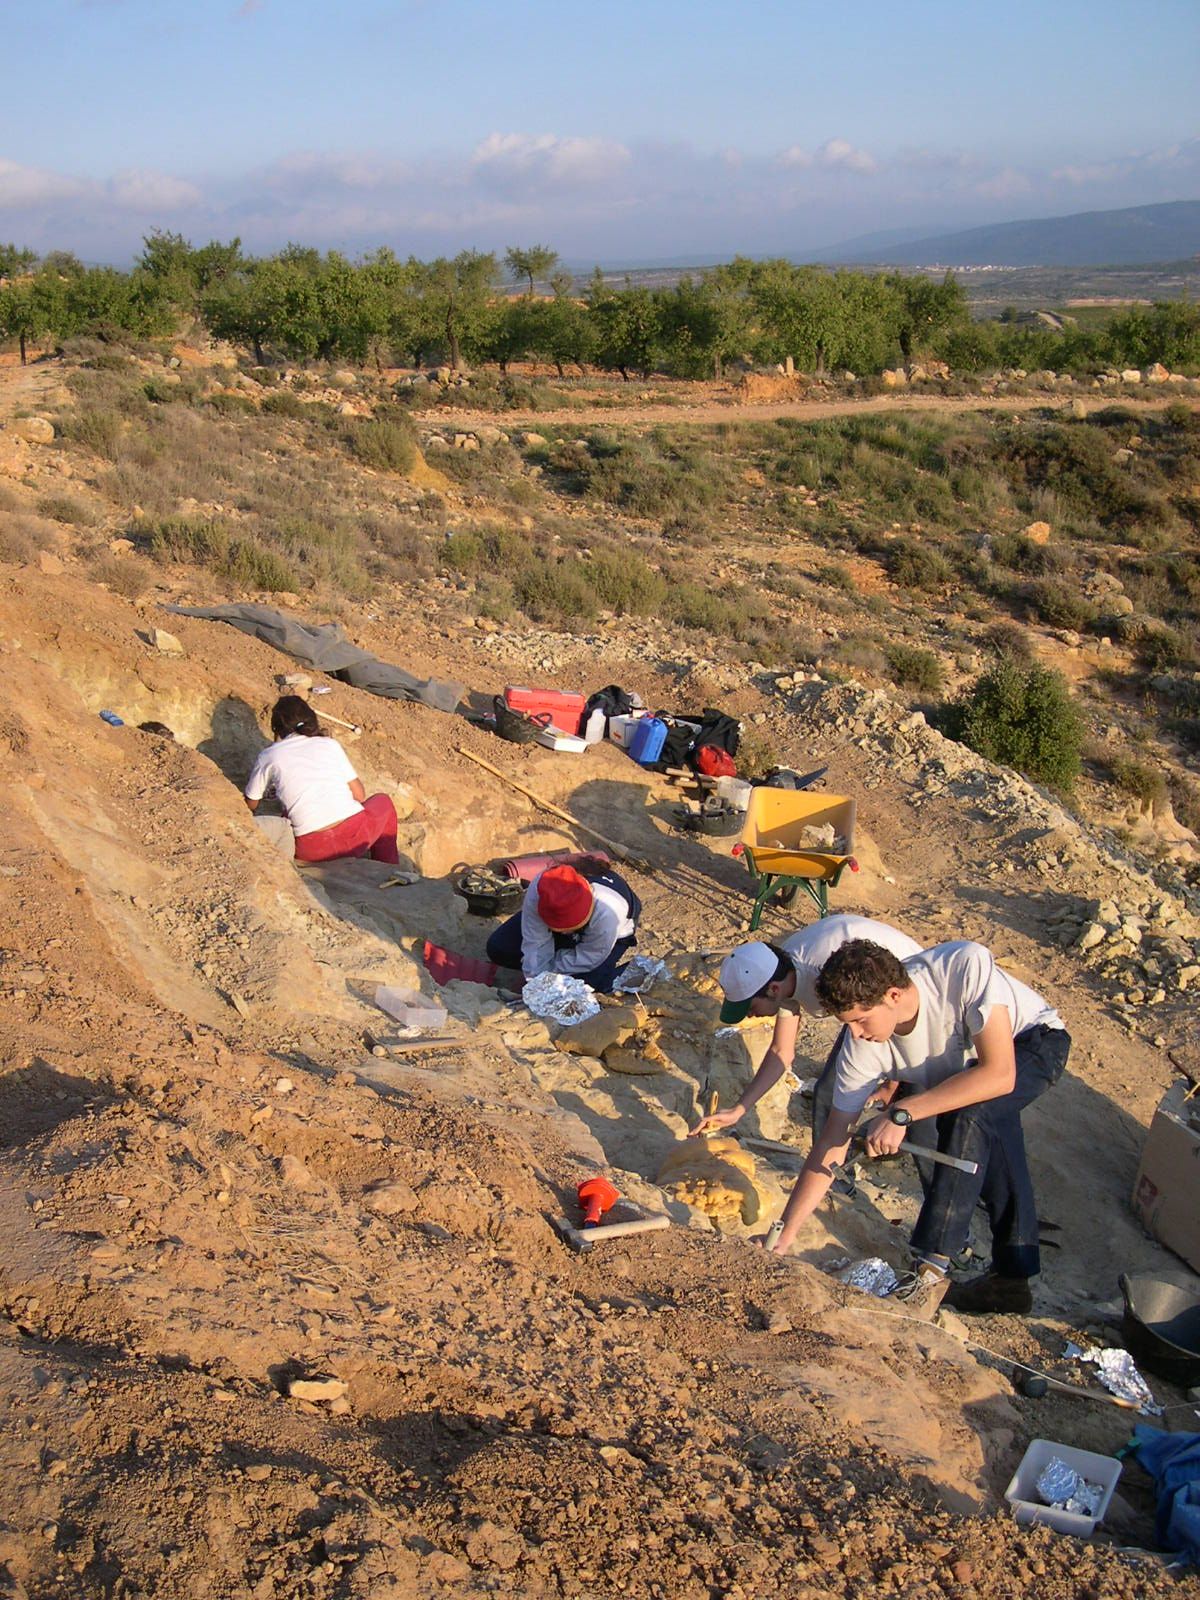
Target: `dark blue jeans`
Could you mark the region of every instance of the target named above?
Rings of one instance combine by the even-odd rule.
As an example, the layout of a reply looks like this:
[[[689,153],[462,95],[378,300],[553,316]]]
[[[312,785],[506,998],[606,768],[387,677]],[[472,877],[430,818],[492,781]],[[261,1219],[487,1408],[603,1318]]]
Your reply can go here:
[[[984,1205],[992,1233],[992,1269],[1005,1277],[1031,1278],[1040,1271],[1037,1212],[1020,1119],[1021,1111],[1061,1078],[1072,1042],[1065,1030],[1035,1026],[1015,1037],[1016,1083],[1009,1094],[911,1124],[913,1142],[936,1145],[941,1152],[979,1163],[976,1175],[917,1160],[925,1197],[911,1241],[915,1255],[952,1258],[963,1249],[976,1204]]]
[[[496,929],[488,939],[486,948],[487,958],[501,967],[520,971],[522,966],[521,914],[517,913]],[[621,960],[636,943],[636,934],[617,940],[605,960],[592,970],[573,974],[598,992],[611,993]],[[556,948],[571,948],[571,940],[562,936],[555,936]]]

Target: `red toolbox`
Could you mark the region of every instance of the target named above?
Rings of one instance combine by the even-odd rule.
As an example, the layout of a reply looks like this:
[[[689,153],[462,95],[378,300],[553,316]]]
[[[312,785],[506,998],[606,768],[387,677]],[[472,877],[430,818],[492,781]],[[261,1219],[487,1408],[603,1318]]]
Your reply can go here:
[[[579,736],[586,701],[584,695],[576,692],[509,686],[504,691],[505,703],[511,710],[529,715],[550,714],[552,726],[564,734]]]

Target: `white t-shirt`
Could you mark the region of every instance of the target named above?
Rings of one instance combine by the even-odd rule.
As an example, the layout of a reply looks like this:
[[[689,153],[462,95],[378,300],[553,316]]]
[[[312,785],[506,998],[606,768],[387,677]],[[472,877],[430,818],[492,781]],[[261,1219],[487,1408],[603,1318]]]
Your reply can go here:
[[[816,979],[826,960],[838,949],[852,940],[868,940],[882,946],[901,959],[920,953],[921,947],[915,940],[889,925],[856,914],[838,914],[821,918],[785,939],[779,947],[792,958],[796,971],[795,994],[782,1005],[780,1009],[797,1012],[802,1009],[815,1016],[827,1015],[816,994]]]
[[[525,894],[521,913],[522,969],[529,977],[549,972],[571,975],[592,971],[606,959],[619,939],[627,937],[636,932],[628,901],[608,884],[592,883],[594,900],[592,913],[575,946],[558,950],[555,946],[553,933],[542,919],[537,908],[537,886],[540,875],[530,885]]]
[[[358,776],[341,745],[333,738],[295,733],[261,751],[255,761],[244,791],[247,798],[260,801],[269,789],[274,790],[297,836],[302,836],[342,822],[363,809],[347,787]]]
[[[1057,1012],[1033,990],[1000,969],[987,948],[965,940],[937,945],[902,962],[919,995],[919,1010],[911,1031],[882,1043],[847,1037],[838,1053],[833,1107],[856,1114],[883,1081],[893,1079],[926,1090],[972,1065],[978,1060],[974,1042],[996,1005],[1007,1010],[1014,1038],[1035,1025],[1061,1029],[1064,1025]]]

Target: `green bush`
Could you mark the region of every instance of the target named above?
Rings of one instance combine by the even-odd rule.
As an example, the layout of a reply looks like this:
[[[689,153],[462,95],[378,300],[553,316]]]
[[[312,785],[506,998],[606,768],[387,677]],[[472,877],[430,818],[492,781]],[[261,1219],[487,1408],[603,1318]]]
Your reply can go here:
[[[1189,668],[1195,660],[1195,648],[1191,641],[1175,630],[1164,626],[1150,628],[1138,642],[1137,651],[1139,661],[1146,670],[1152,672],[1162,672],[1181,667]]]
[[[929,650],[901,643],[884,645],[884,654],[894,680],[900,686],[913,688],[923,693],[934,694],[940,692],[944,679],[943,668],[937,656]]]
[[[1012,767],[1030,778],[1069,793],[1080,770],[1083,726],[1064,679],[1057,673],[1036,664],[1025,666],[1009,657],[981,676],[959,699],[944,709],[938,720],[943,730],[990,760]]]
[[[1034,575],[1046,573],[1057,565],[1055,558],[1045,547],[1036,543],[1024,533],[1008,532],[994,536],[990,543],[991,559],[997,564],[1019,572]]]
[[[377,470],[404,473],[410,470],[415,460],[416,448],[411,426],[398,420],[371,420],[363,419],[351,425],[345,433],[346,442],[352,454],[364,465]]]
[[[224,416],[244,416],[256,414],[258,409],[253,399],[246,395],[222,390],[208,395],[203,402],[206,407]]]
[[[191,522],[184,519],[167,519],[152,528],[149,541],[150,554],[157,560],[195,564],[217,572],[242,587],[276,592],[297,590],[302,586],[295,572],[281,555],[265,546],[256,538],[235,533],[226,525],[212,521]]]
[[[172,383],[165,378],[154,378],[147,380],[142,386],[142,391],[146,399],[153,404],[167,404],[189,402],[193,397],[192,391],[181,382]]]
[[[660,609],[667,590],[666,580],[634,551],[610,549],[595,553],[585,569],[587,579],[604,607],[618,614],[653,615]]]
[[[1032,585],[1027,593],[1027,603],[1032,614],[1048,626],[1079,630],[1087,627],[1096,617],[1096,608],[1073,587],[1065,581],[1047,579]]]
[[[1181,400],[1174,400],[1166,406],[1162,414],[1162,421],[1174,428],[1187,429],[1192,428],[1195,418],[1195,414],[1192,407],[1186,402]]]
[[[262,412],[271,416],[289,419],[299,419],[311,414],[311,406],[306,404],[288,389],[278,388],[263,399],[261,406]]]
[[[575,562],[569,558],[554,562],[542,560],[529,563],[514,577],[514,592],[517,603],[534,621],[573,622],[592,618],[598,608],[596,594]]]
[[[856,593],[857,586],[852,572],[840,563],[828,563],[817,566],[814,575],[817,581],[846,593]]]
[[[895,582],[907,588],[913,588],[928,592],[935,592],[943,588],[953,578],[953,569],[942,553],[911,539],[900,539],[888,548],[886,557],[889,573]]]
[[[541,558],[531,546],[527,536],[512,529],[499,526],[483,526],[476,529],[456,531],[445,540],[441,550],[442,560],[450,569],[464,574],[490,572],[510,576],[534,557]]]
[[[1002,658],[1010,658],[1020,663],[1030,663],[1033,659],[1033,651],[1030,639],[1024,628],[1014,622],[1003,620],[994,623],[986,631],[983,641],[984,647],[992,654]]]
[[[1155,768],[1132,759],[1118,756],[1108,759],[1107,763],[1114,786],[1137,799],[1146,808],[1155,808],[1166,797],[1167,785],[1164,775]]]

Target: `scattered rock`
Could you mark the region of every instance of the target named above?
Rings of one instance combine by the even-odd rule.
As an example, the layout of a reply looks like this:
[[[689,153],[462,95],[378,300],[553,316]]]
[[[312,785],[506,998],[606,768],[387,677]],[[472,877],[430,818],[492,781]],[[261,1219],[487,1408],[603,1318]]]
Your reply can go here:
[[[401,1179],[383,1179],[373,1184],[363,1193],[363,1205],[371,1211],[384,1216],[407,1213],[418,1205],[417,1195],[410,1185]]]
[[[322,1379],[292,1379],[288,1385],[288,1393],[290,1397],[315,1403],[335,1401],[346,1394],[348,1386],[345,1381],[335,1378]]]

